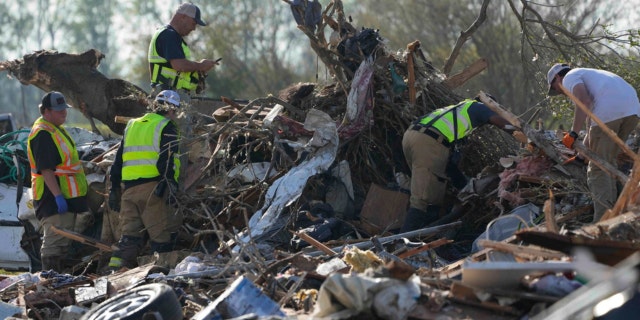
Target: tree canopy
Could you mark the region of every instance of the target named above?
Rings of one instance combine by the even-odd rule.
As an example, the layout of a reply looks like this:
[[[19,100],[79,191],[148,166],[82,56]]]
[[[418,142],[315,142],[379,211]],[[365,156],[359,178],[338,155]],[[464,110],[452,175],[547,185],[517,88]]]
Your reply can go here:
[[[550,114],[565,102],[546,99],[546,71],[553,62],[562,61],[585,67],[605,68],[619,74],[635,85],[640,84],[637,73],[637,29],[616,27],[616,23],[625,19],[630,8],[628,3],[600,0],[578,1],[494,1],[400,0],[396,1],[370,0],[365,3],[344,0],[345,9],[353,26],[379,29],[391,51],[406,50],[407,45],[417,39],[435,67],[450,75],[463,69],[481,57],[489,62],[489,67],[458,90],[461,96],[475,95],[479,90],[490,92],[516,113],[530,117]],[[221,65],[208,75],[205,96],[215,98],[223,96],[241,99],[250,99],[276,93],[291,84],[299,82],[334,82],[329,73],[309,46],[308,41],[297,28],[287,1],[237,0],[199,3],[203,18],[210,25],[196,29],[187,39],[195,58],[223,58]],[[179,2],[117,1],[39,0],[35,2],[22,0],[11,3],[0,3],[4,31],[0,41],[0,60],[17,59],[36,50],[51,49],[69,53],[79,53],[95,48],[106,55],[98,69],[109,77],[127,80],[144,89],[149,90],[147,54],[148,43],[154,29],[168,22]],[[21,125],[28,126],[38,116],[36,107],[43,92],[3,77],[0,81],[2,109],[16,114]],[[320,1],[325,10],[332,1]],[[83,121],[79,114],[75,121]]]

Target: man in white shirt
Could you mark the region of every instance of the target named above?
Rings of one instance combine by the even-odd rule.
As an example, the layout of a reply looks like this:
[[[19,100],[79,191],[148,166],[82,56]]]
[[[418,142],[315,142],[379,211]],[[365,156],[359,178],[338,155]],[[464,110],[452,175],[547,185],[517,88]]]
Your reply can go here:
[[[597,117],[623,141],[636,128],[640,114],[640,103],[635,89],[621,77],[609,71],[586,68],[572,68],[567,64],[556,63],[549,69],[547,76],[550,96],[563,94],[560,85],[579,99]],[[575,106],[573,123],[570,131],[563,137],[563,144],[571,149],[578,133],[586,124],[587,134],[583,142],[588,148],[608,162],[614,165],[620,149],[595,122],[588,118],[586,113],[580,108]],[[615,178],[611,176],[590,162],[587,173],[587,181],[594,203],[594,222],[599,221],[606,211],[614,206],[618,193]]]

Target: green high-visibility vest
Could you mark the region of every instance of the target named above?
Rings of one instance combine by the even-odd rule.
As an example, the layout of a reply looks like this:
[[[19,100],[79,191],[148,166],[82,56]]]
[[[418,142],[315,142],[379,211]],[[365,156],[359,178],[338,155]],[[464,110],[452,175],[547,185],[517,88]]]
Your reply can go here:
[[[437,119],[429,126],[436,128],[450,143],[463,138],[470,134],[473,129],[470,117],[468,111],[469,107],[477,101],[471,100],[465,100],[458,104],[438,109],[437,109],[420,120],[419,124],[424,125],[428,125],[433,119]],[[457,128],[457,136],[455,133]]]
[[[157,167],[157,163],[161,150],[160,142],[162,130],[171,120],[161,115],[154,113],[147,113],[142,117],[130,120],[125,129],[123,143],[123,151],[122,158],[123,162],[122,173],[122,181],[128,181],[143,178],[155,178],[161,175]],[[174,168],[174,178],[177,183],[179,177],[180,161],[176,153],[168,155],[173,158]]]
[[[156,42],[157,38],[161,32],[167,29],[167,25],[156,30],[156,31],[150,43],[148,51],[148,60],[150,64],[150,68],[151,82],[159,84],[162,83],[168,85],[173,89],[177,90],[182,89],[189,91],[192,91],[196,89],[199,81],[199,76],[198,72],[180,72],[172,68],[170,62],[158,54],[156,47]],[[190,50],[186,43],[182,40],[182,49],[186,59],[191,60],[191,55]]]

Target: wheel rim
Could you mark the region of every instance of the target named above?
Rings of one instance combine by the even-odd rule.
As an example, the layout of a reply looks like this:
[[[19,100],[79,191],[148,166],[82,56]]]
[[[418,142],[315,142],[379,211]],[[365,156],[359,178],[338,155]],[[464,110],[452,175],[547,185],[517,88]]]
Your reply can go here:
[[[144,290],[139,290],[130,294],[124,295],[118,299],[100,309],[99,312],[99,316],[94,319],[98,320],[103,320],[121,318],[128,315],[145,306],[150,299],[152,297],[156,294],[153,290],[148,289]]]

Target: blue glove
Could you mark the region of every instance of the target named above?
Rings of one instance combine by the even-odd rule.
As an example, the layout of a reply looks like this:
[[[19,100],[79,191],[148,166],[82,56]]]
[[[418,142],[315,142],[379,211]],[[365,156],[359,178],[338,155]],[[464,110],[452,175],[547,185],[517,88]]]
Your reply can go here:
[[[58,211],[58,213],[64,213],[68,211],[68,206],[66,200],[62,194],[55,196],[55,201],[57,205]]]

